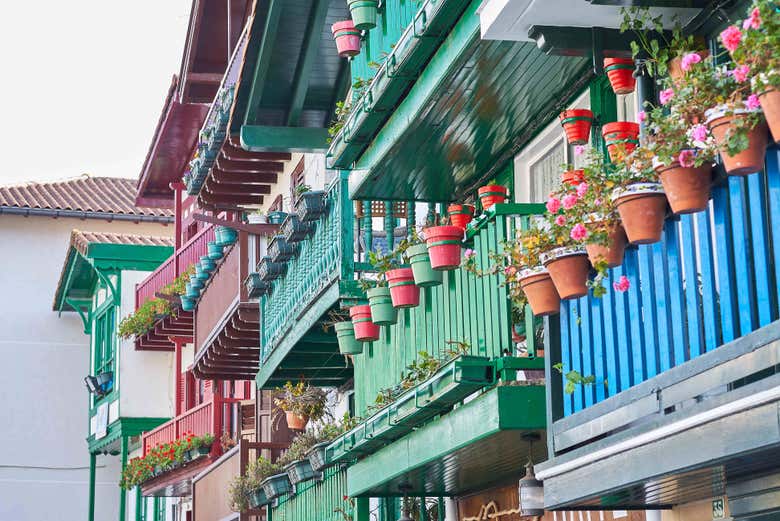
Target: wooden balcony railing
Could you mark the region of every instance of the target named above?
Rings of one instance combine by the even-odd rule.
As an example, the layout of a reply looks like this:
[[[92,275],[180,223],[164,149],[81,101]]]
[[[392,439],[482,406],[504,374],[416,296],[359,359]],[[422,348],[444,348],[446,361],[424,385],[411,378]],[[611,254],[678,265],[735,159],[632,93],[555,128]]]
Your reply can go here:
[[[350,502],[344,499],[347,494],[347,468],[339,465],[325,470],[323,474],[322,480],[314,479],[303,482],[296,486],[296,493],[282,496],[271,509],[273,519],[306,519],[326,521],[341,521],[347,516],[357,517]],[[341,514],[337,509],[343,509],[347,515]]]
[[[232,408],[232,400],[226,401],[211,400],[203,403],[189,410],[177,417],[151,431],[143,434],[142,439],[143,455],[147,454],[149,450],[160,444],[173,442],[178,439],[186,432],[190,432],[197,436],[212,434],[218,439],[221,428],[222,416]],[[215,443],[216,450],[218,451],[218,443]],[[214,415],[217,410],[219,414]]]
[[[780,151],[774,146],[768,152],[765,172],[719,180],[713,190],[711,205],[707,211],[667,219],[662,242],[627,250],[623,265],[610,271],[610,282],[625,274],[632,284],[626,293],[614,291],[609,281],[606,295],[600,299],[589,296],[563,303],[560,317],[550,319],[553,342],[547,355],[552,364],[563,363],[563,373],[574,370],[585,376],[595,376],[593,385],[578,385],[572,394],[562,393],[563,377],[555,373],[552,401],[554,418],[568,417],[742,336],[767,325],[780,317],[780,168]]]
[[[136,286],[135,304],[137,308],[150,298],[153,298],[160,289],[173,282],[177,275],[183,273],[191,265],[199,261],[201,256],[207,254],[207,243],[214,240],[214,226],[209,224],[187,242],[167,260],[162,264],[143,281]]]

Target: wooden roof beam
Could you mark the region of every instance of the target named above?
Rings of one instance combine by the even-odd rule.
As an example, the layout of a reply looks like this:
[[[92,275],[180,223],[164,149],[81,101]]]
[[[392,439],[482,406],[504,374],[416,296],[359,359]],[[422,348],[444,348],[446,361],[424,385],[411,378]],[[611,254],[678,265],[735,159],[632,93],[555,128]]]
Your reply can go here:
[[[275,173],[234,173],[217,170],[212,170],[209,178],[218,184],[228,184],[232,183],[247,184],[272,184],[277,182],[278,175]]]
[[[292,96],[287,115],[287,126],[298,126],[305,99],[309,88],[311,73],[322,39],[322,31],[330,3],[330,0],[314,0],[304,36],[301,53],[299,57],[293,82]]]

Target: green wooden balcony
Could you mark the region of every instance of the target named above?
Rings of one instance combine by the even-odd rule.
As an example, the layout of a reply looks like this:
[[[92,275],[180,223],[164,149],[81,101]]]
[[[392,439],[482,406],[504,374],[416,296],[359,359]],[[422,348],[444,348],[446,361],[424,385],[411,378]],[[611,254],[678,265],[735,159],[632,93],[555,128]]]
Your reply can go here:
[[[342,521],[346,518],[336,509],[343,509],[349,515],[355,516],[352,505],[343,498],[347,495],[346,476],[346,469],[336,465],[325,470],[321,479],[313,479],[297,484],[294,493],[287,494],[279,498],[272,507],[269,507],[270,513],[269,519],[276,521],[291,521],[306,520],[329,521]]]

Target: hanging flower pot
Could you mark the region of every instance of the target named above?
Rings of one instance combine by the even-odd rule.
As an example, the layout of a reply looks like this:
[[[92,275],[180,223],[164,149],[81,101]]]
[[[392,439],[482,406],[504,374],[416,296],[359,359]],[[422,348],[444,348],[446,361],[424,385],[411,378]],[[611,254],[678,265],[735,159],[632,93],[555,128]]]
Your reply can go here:
[[[303,222],[296,214],[289,214],[280,227],[280,232],[288,243],[293,244],[304,240],[306,236],[313,232],[316,224],[313,222]]]
[[[291,411],[285,411],[286,420],[288,428],[292,430],[299,431],[304,431],[309,420],[308,416],[304,415],[301,415]]]
[[[661,184],[657,183],[636,183],[613,190],[611,197],[615,203],[630,244],[647,244],[657,242],[661,239],[666,212],[667,200]]]
[[[387,272],[387,278],[391,296],[393,308],[409,308],[419,306],[420,288],[415,285],[413,273],[411,268],[401,268],[399,269],[391,270]]]
[[[248,298],[252,299],[256,299],[270,293],[271,287],[271,283],[266,281],[261,280],[258,273],[250,273],[247,278],[244,284],[247,291]]]
[[[448,206],[447,212],[450,217],[451,224],[460,228],[465,231],[468,224],[473,218],[475,211],[475,206],[468,204],[453,204]]]
[[[379,326],[372,322],[371,313],[371,309],[369,305],[358,305],[350,308],[350,315],[354,328],[356,340],[364,342],[371,342],[378,340],[380,332]]]
[[[250,492],[248,499],[250,508],[255,509],[264,506],[270,502],[267,498],[264,490],[262,487],[258,487]]]
[[[657,165],[656,170],[673,213],[678,214],[685,214],[697,212],[706,209],[709,200],[712,175],[712,164],[706,164],[696,167],[684,167],[675,161],[671,166]]]
[[[607,244],[591,243],[586,243],[585,246],[590,263],[595,267],[600,261],[605,261],[608,268],[613,268],[622,264],[627,241],[627,237],[622,225],[616,222],[606,230],[607,236]],[[595,231],[603,231],[605,228],[604,223],[594,216],[594,219],[585,224],[590,236]]]
[[[562,183],[572,186],[576,186],[584,181],[584,169],[579,169],[577,170],[571,170],[567,171],[562,174]]]
[[[706,122],[718,147],[723,165],[728,175],[741,176],[763,171],[767,144],[767,126],[763,120],[747,132],[748,144],[746,150],[730,155],[727,150],[728,138],[735,128],[735,124],[752,112],[746,109],[738,109],[730,110],[724,105],[705,111]]]
[[[297,244],[292,243],[288,243],[283,235],[276,235],[271,241],[268,246],[268,254],[273,262],[285,262],[293,257],[297,251]]]
[[[204,286],[204,285],[203,281],[194,274],[190,277],[190,286],[194,289],[201,290]]]
[[[235,243],[238,236],[236,230],[225,226],[217,226],[215,229],[215,242],[223,248],[231,245]]]
[[[397,320],[397,312],[392,303],[391,292],[389,287],[377,287],[367,290],[367,294],[371,313],[371,319],[374,324],[381,326],[395,324]]]
[[[478,194],[483,210],[487,210],[497,203],[504,203],[508,196],[508,189],[501,185],[486,185],[478,189]]]
[[[682,70],[682,56],[678,56],[668,61],[668,73],[669,77],[673,80],[675,84],[679,82],[685,75],[686,71]],[[703,61],[709,56],[709,52],[705,50],[696,52],[702,59],[698,61]]]
[[[568,109],[559,114],[559,119],[566,134],[569,145],[583,145],[589,142],[591,127],[594,120],[594,116],[593,112],[587,109]]]
[[[464,235],[462,228],[454,226],[438,226],[425,229],[426,242],[432,268],[436,270],[453,270],[460,266],[461,260],[461,246]]]
[[[370,30],[376,27],[376,23],[378,4],[378,0],[349,0],[348,4],[354,26],[359,30]]]
[[[223,248],[215,242],[212,241],[207,244],[208,256],[213,260],[217,260],[223,258]]]
[[[326,212],[327,206],[325,196],[325,192],[320,190],[303,192],[299,194],[295,204],[295,211],[301,221],[307,222],[316,221]]]
[[[194,274],[197,279],[204,282],[208,280],[210,277],[210,273],[202,269],[201,265],[199,264],[195,266],[195,272]]]
[[[287,213],[279,211],[268,212],[267,218],[267,222],[271,224],[281,224],[287,216]]]
[[[604,70],[607,75],[613,90],[615,94],[622,95],[632,93],[635,89],[636,81],[633,75],[635,68],[634,60],[629,58],[604,58]]]
[[[338,322],[334,324],[335,331],[336,331],[339,348],[340,353],[344,355],[352,355],[361,354],[363,350],[363,344],[355,339],[354,324],[350,321],[346,321],[344,322]]]
[[[623,121],[606,123],[602,128],[602,132],[608,151],[610,158],[613,162],[620,159],[620,155],[629,153],[635,149],[639,143],[638,139],[640,130],[638,123]]]
[[[197,288],[193,287],[191,283],[189,281],[185,286],[185,291],[184,295],[188,297],[193,299],[197,299],[200,295],[200,290]]]
[[[194,310],[195,306],[195,298],[185,295],[181,295],[180,298],[181,303],[181,307],[183,311],[190,311]]]
[[[775,88],[770,88],[758,95],[761,106],[772,136],[776,143],[780,143],[780,91]]]
[[[273,262],[269,256],[265,256],[260,261],[257,268],[258,277],[263,281],[271,281],[285,274],[288,264]]]
[[[352,20],[348,20],[335,23],[332,26],[332,32],[336,45],[339,56],[343,58],[348,58],[359,54],[361,45],[361,32],[355,26]]]
[[[587,283],[590,266],[586,250],[576,247],[560,247],[543,254],[543,262],[561,299],[567,300],[581,297],[587,295],[588,290]]]
[[[199,264],[202,270],[206,272],[212,272],[216,269],[216,265],[215,261],[211,259],[208,255],[200,256],[200,262]]]
[[[289,480],[287,473],[283,473],[271,476],[265,479],[261,484],[264,490],[267,500],[271,500],[288,493],[292,492],[292,486]]]
[[[432,269],[427,244],[416,244],[408,248],[406,252],[413,273],[415,284],[420,287],[430,287],[442,284],[442,272]]]
[[[549,315],[558,313],[560,309],[560,298],[547,269],[542,266],[524,269],[519,272],[518,279],[521,287],[526,297],[534,315],[539,316]]]

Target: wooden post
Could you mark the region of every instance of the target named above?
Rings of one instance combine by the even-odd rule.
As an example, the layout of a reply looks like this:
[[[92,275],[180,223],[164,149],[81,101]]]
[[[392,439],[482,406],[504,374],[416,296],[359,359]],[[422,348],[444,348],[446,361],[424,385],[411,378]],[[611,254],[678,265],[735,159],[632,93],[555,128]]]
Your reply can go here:
[[[121,468],[123,472],[126,466],[127,466],[129,437],[122,434],[121,441],[121,452],[120,456],[121,460]],[[119,510],[119,521],[125,521],[126,515],[126,497],[127,493],[124,489],[120,489]]]
[[[212,456],[218,457],[217,456],[221,455],[221,447],[219,441],[223,433],[223,423],[222,425],[223,409],[222,392],[221,381],[215,379],[212,383],[212,417],[215,438],[216,442],[212,448]]]
[[[141,487],[137,485],[136,489],[135,500],[135,521],[144,521],[142,514],[142,502]]]
[[[95,504],[96,470],[96,460],[97,454],[90,452],[89,471],[89,494],[88,517],[88,521],[95,521]]]
[[[389,252],[393,251],[394,247],[394,232],[395,226],[393,212],[393,203],[390,201],[384,201],[384,228],[386,235],[386,240],[388,251]]]
[[[407,201],[406,223],[407,229],[407,237],[412,237],[416,228],[416,209],[414,200],[409,200],[411,201]]]
[[[182,182],[174,182],[169,185],[174,191],[175,213],[175,218],[174,222],[175,226],[175,230],[174,243],[175,247],[174,252],[174,269],[175,277],[180,276],[180,271],[178,261],[178,254],[182,244],[182,199],[181,197],[184,186]]]
[[[369,253],[372,249],[373,236],[372,231],[372,224],[371,201],[363,201],[363,214],[364,212],[362,227],[363,227],[365,247],[364,258],[363,257],[364,262],[369,262]]]
[[[238,256],[239,254],[239,274],[238,278],[239,290],[239,302],[248,302],[248,294],[244,282],[247,278],[249,274],[249,239],[247,231],[238,231],[238,241],[237,246],[239,249]]]
[[[182,347],[182,341],[178,338],[174,340],[175,353],[174,351],[175,361],[175,416],[178,416],[182,414],[182,400],[183,396],[182,389]]]

